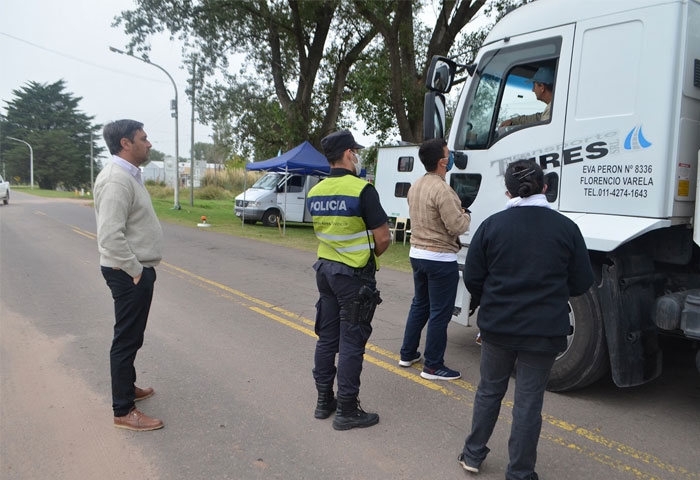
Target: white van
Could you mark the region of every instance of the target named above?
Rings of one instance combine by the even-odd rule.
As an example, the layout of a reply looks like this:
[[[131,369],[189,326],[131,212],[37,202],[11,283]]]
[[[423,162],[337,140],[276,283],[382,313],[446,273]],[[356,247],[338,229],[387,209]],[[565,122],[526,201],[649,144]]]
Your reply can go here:
[[[255,223],[260,221],[266,226],[275,226],[284,220],[294,222],[312,222],[312,217],[306,206],[306,197],[310,189],[320,181],[319,176],[292,174],[281,172],[268,172],[252,186],[235,198],[235,215],[240,218],[246,223]]]

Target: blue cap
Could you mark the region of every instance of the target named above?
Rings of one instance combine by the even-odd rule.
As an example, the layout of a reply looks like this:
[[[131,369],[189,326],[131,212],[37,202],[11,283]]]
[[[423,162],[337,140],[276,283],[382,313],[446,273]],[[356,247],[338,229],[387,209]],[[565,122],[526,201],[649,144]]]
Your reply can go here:
[[[530,83],[540,83],[544,84],[553,85],[554,81],[554,70],[549,67],[540,67],[536,72],[532,78],[530,79]]]
[[[327,158],[336,158],[342,155],[343,152],[348,149],[363,149],[364,147],[356,142],[351,132],[347,130],[340,130],[322,139],[321,145]]]

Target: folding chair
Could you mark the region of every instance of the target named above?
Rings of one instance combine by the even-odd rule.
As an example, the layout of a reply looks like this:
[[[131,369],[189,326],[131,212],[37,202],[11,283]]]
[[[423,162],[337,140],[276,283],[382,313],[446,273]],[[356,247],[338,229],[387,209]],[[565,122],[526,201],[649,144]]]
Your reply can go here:
[[[390,229],[392,241],[392,243],[395,243],[398,231],[403,233],[404,245],[405,241],[407,226],[407,218],[403,217],[396,217],[395,221],[393,226],[390,225]]]

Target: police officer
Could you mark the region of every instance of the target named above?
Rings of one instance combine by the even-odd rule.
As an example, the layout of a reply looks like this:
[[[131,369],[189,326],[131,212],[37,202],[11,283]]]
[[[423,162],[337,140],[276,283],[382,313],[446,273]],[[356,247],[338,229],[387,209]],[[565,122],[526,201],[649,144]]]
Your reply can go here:
[[[316,305],[315,331],[318,336],[315,352],[313,374],[318,392],[318,399],[314,418],[326,419],[336,410],[333,428],[339,430],[368,427],[378,423],[380,417],[375,413],[364,412],[359,405],[358,397],[363,358],[366,343],[372,331],[371,322],[376,305],[381,301],[376,286],[375,273],[378,268],[377,258],[388,248],[390,241],[388,218],[380,203],[378,194],[373,186],[360,178],[361,164],[356,152],[364,147],[357,143],[349,130],[341,130],[326,137],[320,142],[331,168],[330,175],[311,189],[307,198],[307,206],[312,215],[315,234],[319,240],[318,259],[314,266],[320,297]],[[334,398],[333,385],[337,375],[338,395]]]

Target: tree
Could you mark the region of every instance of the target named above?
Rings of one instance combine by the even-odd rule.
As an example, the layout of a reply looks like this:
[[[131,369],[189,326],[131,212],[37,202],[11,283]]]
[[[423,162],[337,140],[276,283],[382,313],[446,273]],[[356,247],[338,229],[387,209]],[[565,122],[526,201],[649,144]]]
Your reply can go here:
[[[490,29],[490,25],[467,35],[462,34],[464,27],[480,12],[489,17],[494,12],[499,19],[507,10],[528,1],[522,0],[442,0],[433,29],[421,22],[419,13],[430,3],[422,0],[353,0],[357,11],[378,30],[383,40],[381,46],[372,51],[359,75],[351,79],[354,86],[353,101],[359,115],[369,124],[376,124],[381,131],[385,131],[391,122],[396,127],[401,138],[404,142],[419,143],[423,140],[423,105],[425,90],[425,80],[431,60],[435,55],[452,56],[464,63],[473,60],[475,53]]]
[[[59,186],[68,189],[87,187],[91,184],[90,167],[90,142],[93,141],[93,156],[97,157],[104,150],[94,142],[99,138],[100,125],[91,124],[94,118],[79,111],[78,104],[83,98],[64,92],[65,86],[63,79],[51,84],[42,84],[30,81],[19,89],[12,92],[15,98],[6,102],[7,115],[2,121],[2,149],[8,178],[19,177],[22,182],[30,183],[30,165],[27,159],[27,146],[6,138],[9,136],[24,140],[32,146],[34,158],[34,180],[43,189],[55,189]]]
[[[190,0],[137,0],[138,9],[124,12],[117,18],[115,25],[124,24],[125,30],[132,38],[128,49],[148,53],[147,39],[152,34],[166,30],[185,41],[187,50],[197,49],[200,72],[212,72],[221,69],[225,82],[208,85],[200,95],[200,115],[203,120],[217,121],[228,116],[220,112],[222,108],[230,113],[237,136],[232,142],[238,151],[250,154],[257,158],[268,158],[281,149],[288,149],[307,139],[318,145],[320,138],[335,129],[341,106],[346,77],[364,49],[376,34],[375,30],[360,18],[349,16],[346,4],[337,0],[252,0],[244,2],[229,0],[194,1]],[[245,53],[249,68],[237,75],[229,74],[227,58],[231,53]]]
[[[152,161],[164,161],[165,157],[165,153],[153,148],[151,148],[149,152],[149,160]]]
[[[207,83],[199,93],[198,110],[201,121],[232,125],[231,129],[219,128],[219,141],[239,154],[258,159],[270,158],[281,148],[285,150],[307,139],[318,147],[321,138],[337,128],[352,126],[359,116],[368,126],[368,130],[382,140],[396,129],[404,141],[417,142],[422,141],[424,79],[433,54],[447,55],[454,49],[463,57],[473,56],[473,49],[461,51],[464,47],[478,46],[486,31],[466,36],[460,33],[479,11],[502,13],[509,6],[524,0],[441,0],[435,26],[426,26],[419,15],[426,7],[435,5],[435,0],[207,0],[137,0],[137,9],[123,12],[116,20],[131,37],[127,50],[148,54],[149,35],[166,31],[184,41],[187,63],[196,56],[198,81],[217,72],[222,80]],[[238,73],[228,71],[228,59],[233,54],[244,54],[246,63]]]

